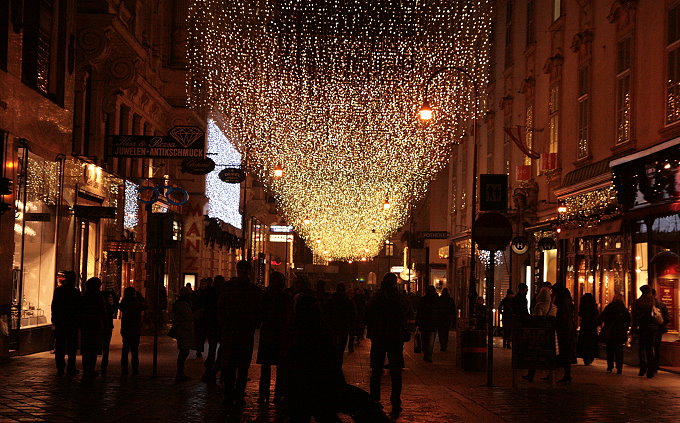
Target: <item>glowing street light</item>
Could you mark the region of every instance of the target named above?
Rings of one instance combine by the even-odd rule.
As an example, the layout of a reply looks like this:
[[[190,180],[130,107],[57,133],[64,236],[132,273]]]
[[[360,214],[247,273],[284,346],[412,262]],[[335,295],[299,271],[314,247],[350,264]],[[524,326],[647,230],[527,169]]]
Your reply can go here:
[[[433,111],[428,100],[425,100],[422,105],[419,112],[419,116],[421,120],[426,121],[431,120],[433,116]]]
[[[311,219],[308,217],[307,217],[305,218],[304,218],[303,222],[306,226],[307,225],[311,222]]]
[[[274,169],[274,177],[277,178],[281,178],[283,175],[283,169],[280,163],[276,165]]]
[[[390,209],[391,205],[389,201],[389,199],[386,199],[383,204],[383,209],[386,210]]]

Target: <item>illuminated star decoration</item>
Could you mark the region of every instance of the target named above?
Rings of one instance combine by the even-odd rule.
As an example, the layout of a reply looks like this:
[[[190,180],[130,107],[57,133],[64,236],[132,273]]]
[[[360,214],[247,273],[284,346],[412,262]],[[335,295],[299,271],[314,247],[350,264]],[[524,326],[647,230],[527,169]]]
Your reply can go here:
[[[447,0],[295,0],[259,1],[193,0],[190,6],[189,93],[192,108],[217,111],[225,118],[220,123],[226,136],[244,156],[245,165],[276,197],[280,212],[318,256],[328,259],[354,260],[378,255],[386,239],[407,221],[409,204],[424,196],[429,183],[448,162],[451,147],[464,133],[463,125],[479,107],[475,107],[471,81],[454,71],[434,80],[429,99],[437,117],[427,126],[417,120],[418,109],[423,100],[423,84],[431,73],[444,65],[465,68],[481,87],[486,84],[491,1]],[[280,163],[284,176],[275,179],[273,170]]]

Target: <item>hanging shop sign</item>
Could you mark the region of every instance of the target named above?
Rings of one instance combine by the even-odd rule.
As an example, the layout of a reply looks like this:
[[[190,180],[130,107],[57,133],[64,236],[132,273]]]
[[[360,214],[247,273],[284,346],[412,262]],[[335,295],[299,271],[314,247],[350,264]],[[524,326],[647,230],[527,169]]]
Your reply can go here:
[[[51,221],[51,213],[25,213],[24,216],[24,220],[27,221],[34,221],[47,222]]]
[[[116,135],[110,137],[110,144],[109,156],[116,157],[157,158],[201,158],[205,157],[205,133],[201,128],[194,126],[175,126],[169,131],[168,135],[164,136],[126,135]]]
[[[420,239],[448,239],[448,232],[446,231],[418,231],[417,234],[417,238]]]
[[[511,248],[513,252],[520,255],[525,254],[528,250],[529,246],[529,242],[527,238],[525,237],[516,237],[512,239],[511,244]]]
[[[181,168],[181,172],[196,175],[205,175],[213,171],[216,165],[214,161],[210,158],[187,158],[182,161]]]
[[[116,207],[91,206],[79,205],[74,205],[74,212],[77,217],[86,218],[109,219],[114,219],[116,216]]]
[[[270,234],[269,239],[270,242],[292,242],[293,240],[293,235],[281,234]]]
[[[226,183],[242,183],[245,179],[245,173],[242,169],[238,168],[225,168],[220,171],[218,175],[219,179]]]
[[[183,205],[189,200],[189,195],[187,191],[182,188],[165,185],[160,186],[143,186],[138,188],[138,201],[139,201],[145,204],[153,204],[159,201],[162,196],[164,197],[166,202],[172,205]]]
[[[544,237],[539,240],[538,244],[539,248],[543,251],[557,249],[556,244],[554,239],[549,237]]]
[[[270,232],[275,233],[289,233],[293,231],[293,227],[292,226],[282,225],[273,225],[271,226],[270,227]]]
[[[507,211],[508,203],[508,176],[505,174],[480,174],[480,211]]]
[[[474,222],[475,228],[475,238],[474,240],[481,250],[491,251],[503,250],[510,243],[512,236],[512,226],[509,220],[502,214],[494,212],[489,212],[480,215]]]

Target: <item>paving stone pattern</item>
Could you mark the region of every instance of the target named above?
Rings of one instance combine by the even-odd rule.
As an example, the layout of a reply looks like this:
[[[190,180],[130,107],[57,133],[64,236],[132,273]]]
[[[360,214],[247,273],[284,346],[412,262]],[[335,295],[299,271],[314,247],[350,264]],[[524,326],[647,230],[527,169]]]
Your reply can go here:
[[[661,371],[653,380],[637,376],[637,369],[626,367],[623,375],[607,374],[602,359],[590,366],[574,365],[572,385],[551,387],[548,382],[538,380],[542,375],[539,370],[535,383],[520,382],[517,388],[512,388],[512,373],[510,369],[510,351],[495,348],[494,388],[485,387],[486,374],[463,372],[456,364],[456,352],[435,352],[433,364],[424,362],[421,355],[413,354],[412,344],[406,344],[406,367],[404,371],[403,413],[398,421],[424,423],[461,422],[680,422],[680,375]],[[263,409],[255,403],[260,368],[252,365],[245,408],[241,410],[226,410],[222,404],[221,387],[212,387],[200,382],[203,361],[191,355],[187,364],[187,372],[193,380],[175,385],[173,378],[176,353],[173,341],[165,336],[161,339],[158,377],[151,378],[151,338],[144,336],[141,348],[141,376],[120,376],[118,361],[120,350],[119,340],[114,340],[109,374],[90,383],[82,383],[80,376],[57,377],[50,352],[12,358],[10,362],[0,365],[0,422],[239,422],[287,422],[286,417],[272,406]],[[368,390],[369,373],[368,358],[369,344],[367,340],[351,354],[346,354],[344,366],[347,382]],[[383,403],[389,412],[389,377],[386,370],[383,380]],[[344,422],[352,421],[348,416],[342,416]]]

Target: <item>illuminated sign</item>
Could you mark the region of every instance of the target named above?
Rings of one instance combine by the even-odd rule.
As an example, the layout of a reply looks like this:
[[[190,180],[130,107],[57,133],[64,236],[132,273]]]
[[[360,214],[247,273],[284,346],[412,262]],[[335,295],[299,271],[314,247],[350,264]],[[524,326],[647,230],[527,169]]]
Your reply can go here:
[[[275,233],[289,233],[293,231],[293,227],[291,226],[277,225],[272,225],[270,228],[270,232]]]
[[[271,234],[269,238],[270,243],[271,242],[292,242],[293,240],[293,235],[279,234]]]

